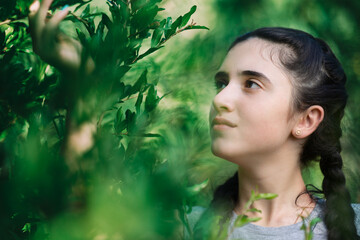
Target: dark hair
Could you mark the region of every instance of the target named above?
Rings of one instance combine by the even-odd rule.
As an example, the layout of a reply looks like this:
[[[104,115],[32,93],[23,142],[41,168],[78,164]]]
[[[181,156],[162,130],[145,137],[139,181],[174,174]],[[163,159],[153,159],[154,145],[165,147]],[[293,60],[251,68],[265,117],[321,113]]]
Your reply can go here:
[[[357,239],[356,229],[354,221],[354,212],[351,206],[350,195],[345,185],[345,178],[342,168],[343,162],[340,154],[341,148],[339,140],[342,134],[340,123],[344,114],[344,110],[347,100],[347,94],[345,88],[346,76],[340,63],[327,44],[322,40],[302,31],[285,28],[277,27],[273,28],[261,28],[241,36],[234,41],[230,49],[236,45],[251,38],[257,38],[283,46],[278,52],[280,63],[293,77],[292,83],[294,87],[293,98],[293,110],[302,111],[313,105],[321,105],[324,110],[324,118],[314,133],[307,138],[300,157],[301,164],[305,167],[311,160],[319,160],[321,170],[324,176],[322,187],[322,192],[326,199],[326,204],[324,221],[328,230],[328,239]],[[195,238],[203,239],[206,226],[206,221],[210,215],[222,215],[228,219],[238,200],[238,178],[236,174],[215,190],[213,199],[208,210],[202,216],[195,228]]]

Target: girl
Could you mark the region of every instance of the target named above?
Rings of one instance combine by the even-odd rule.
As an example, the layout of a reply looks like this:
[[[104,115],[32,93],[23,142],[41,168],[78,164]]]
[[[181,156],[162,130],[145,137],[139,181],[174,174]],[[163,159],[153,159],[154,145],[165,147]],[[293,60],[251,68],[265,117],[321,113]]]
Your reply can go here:
[[[339,139],[341,135],[340,124],[347,98],[345,87],[346,76],[340,64],[326,43],[306,33],[296,30],[281,28],[262,28],[242,36],[233,43],[224,62],[215,77],[218,93],[213,102],[210,116],[212,144],[212,150],[215,155],[235,163],[239,166],[238,172],[215,191],[214,198],[209,208],[202,215],[195,227],[194,238],[205,239],[209,230],[207,222],[214,215],[219,215],[233,223],[237,215],[241,213],[250,197],[251,191],[256,189],[260,192],[276,193],[278,197],[272,200],[261,200],[254,202],[253,207],[262,211],[247,213],[250,217],[261,217],[261,221],[238,228],[229,228],[229,239],[304,239],[304,234],[301,228],[303,216],[306,221],[319,217],[323,220],[312,229],[315,239],[357,239],[355,223],[360,233],[359,214],[355,220],[355,213],[360,212],[359,205],[350,205],[350,196],[345,185]],[[68,10],[60,11],[50,19],[46,19],[47,11],[53,0],[43,0],[41,3],[37,1],[31,6],[29,18],[34,49],[43,59],[61,70],[76,72],[80,66],[81,46],[77,41],[58,36],[58,23],[67,16]],[[306,188],[301,175],[301,168],[307,165],[311,160],[318,160],[324,176],[322,191],[326,200],[314,198]],[[91,73],[94,67],[93,61],[89,58],[85,65],[87,73]],[[194,221],[195,215],[199,208],[195,208],[189,220]]]
[[[325,42],[302,31],[284,28],[261,28],[240,37],[233,43],[220,69],[215,76],[215,84],[218,92],[213,101],[210,114],[210,130],[212,141],[212,150],[215,155],[239,165],[237,173],[216,189],[210,207],[203,213],[194,230],[194,238],[199,239],[206,239],[209,221],[214,215],[223,216],[220,225],[229,219],[228,239],[304,239],[304,231],[300,229],[303,223],[302,218],[308,223],[318,216],[322,221],[311,229],[314,235],[313,239],[357,239],[360,232],[360,220],[358,215],[355,223],[355,213],[360,214],[359,204],[351,206],[349,193],[345,185],[345,178],[343,173],[340,141],[341,133],[340,122],[343,116],[347,98],[345,87],[346,76],[338,60]],[[321,170],[324,176],[321,192],[325,200],[316,198],[306,188],[300,170],[313,160],[319,161]],[[232,227],[237,216],[242,213],[246,203],[250,198],[251,191],[256,189],[261,193],[277,193],[276,199],[255,201],[251,207],[261,210],[246,213],[248,217],[261,217],[260,221],[237,228]]]

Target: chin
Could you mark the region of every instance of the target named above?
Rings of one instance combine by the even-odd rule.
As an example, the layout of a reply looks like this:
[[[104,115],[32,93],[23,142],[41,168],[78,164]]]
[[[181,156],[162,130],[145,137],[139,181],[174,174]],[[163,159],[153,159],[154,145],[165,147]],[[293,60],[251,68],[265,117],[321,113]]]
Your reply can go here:
[[[221,148],[222,147],[212,145],[211,148],[212,153],[216,156],[223,159],[228,160],[228,161],[236,163],[234,160],[235,153],[231,151],[229,150],[231,149]]]
[[[250,152],[240,151],[240,147],[238,146],[232,146],[227,144],[226,146],[217,144],[212,144],[211,146],[211,150],[214,155],[218,157],[233,163],[239,166],[245,167],[246,166],[252,162],[247,160],[250,160],[248,159],[253,157],[254,156]]]

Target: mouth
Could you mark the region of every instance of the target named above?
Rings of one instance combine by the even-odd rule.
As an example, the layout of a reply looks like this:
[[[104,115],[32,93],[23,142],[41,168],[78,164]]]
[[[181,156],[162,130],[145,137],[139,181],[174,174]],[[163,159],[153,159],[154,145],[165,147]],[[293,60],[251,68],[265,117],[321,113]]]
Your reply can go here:
[[[237,126],[236,124],[224,118],[220,117],[215,117],[212,122],[212,127],[215,128],[220,128],[218,129],[227,128],[233,128]]]

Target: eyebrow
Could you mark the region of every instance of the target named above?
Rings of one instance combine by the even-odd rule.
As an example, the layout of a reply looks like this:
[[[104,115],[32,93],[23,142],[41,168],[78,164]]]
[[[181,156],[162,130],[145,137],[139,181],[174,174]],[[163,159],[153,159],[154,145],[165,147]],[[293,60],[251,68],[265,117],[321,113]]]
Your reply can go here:
[[[246,70],[244,71],[238,72],[238,76],[251,76],[255,77],[260,78],[270,83],[271,83],[270,79],[267,77],[262,73],[255,71],[250,70]]]
[[[267,77],[262,73],[256,71],[250,70],[246,70],[244,71],[240,71],[236,74],[239,76],[248,76],[260,78],[270,83],[271,83],[270,79]],[[223,71],[220,71],[215,74],[215,79],[222,79],[229,80],[229,74],[227,72]]]

